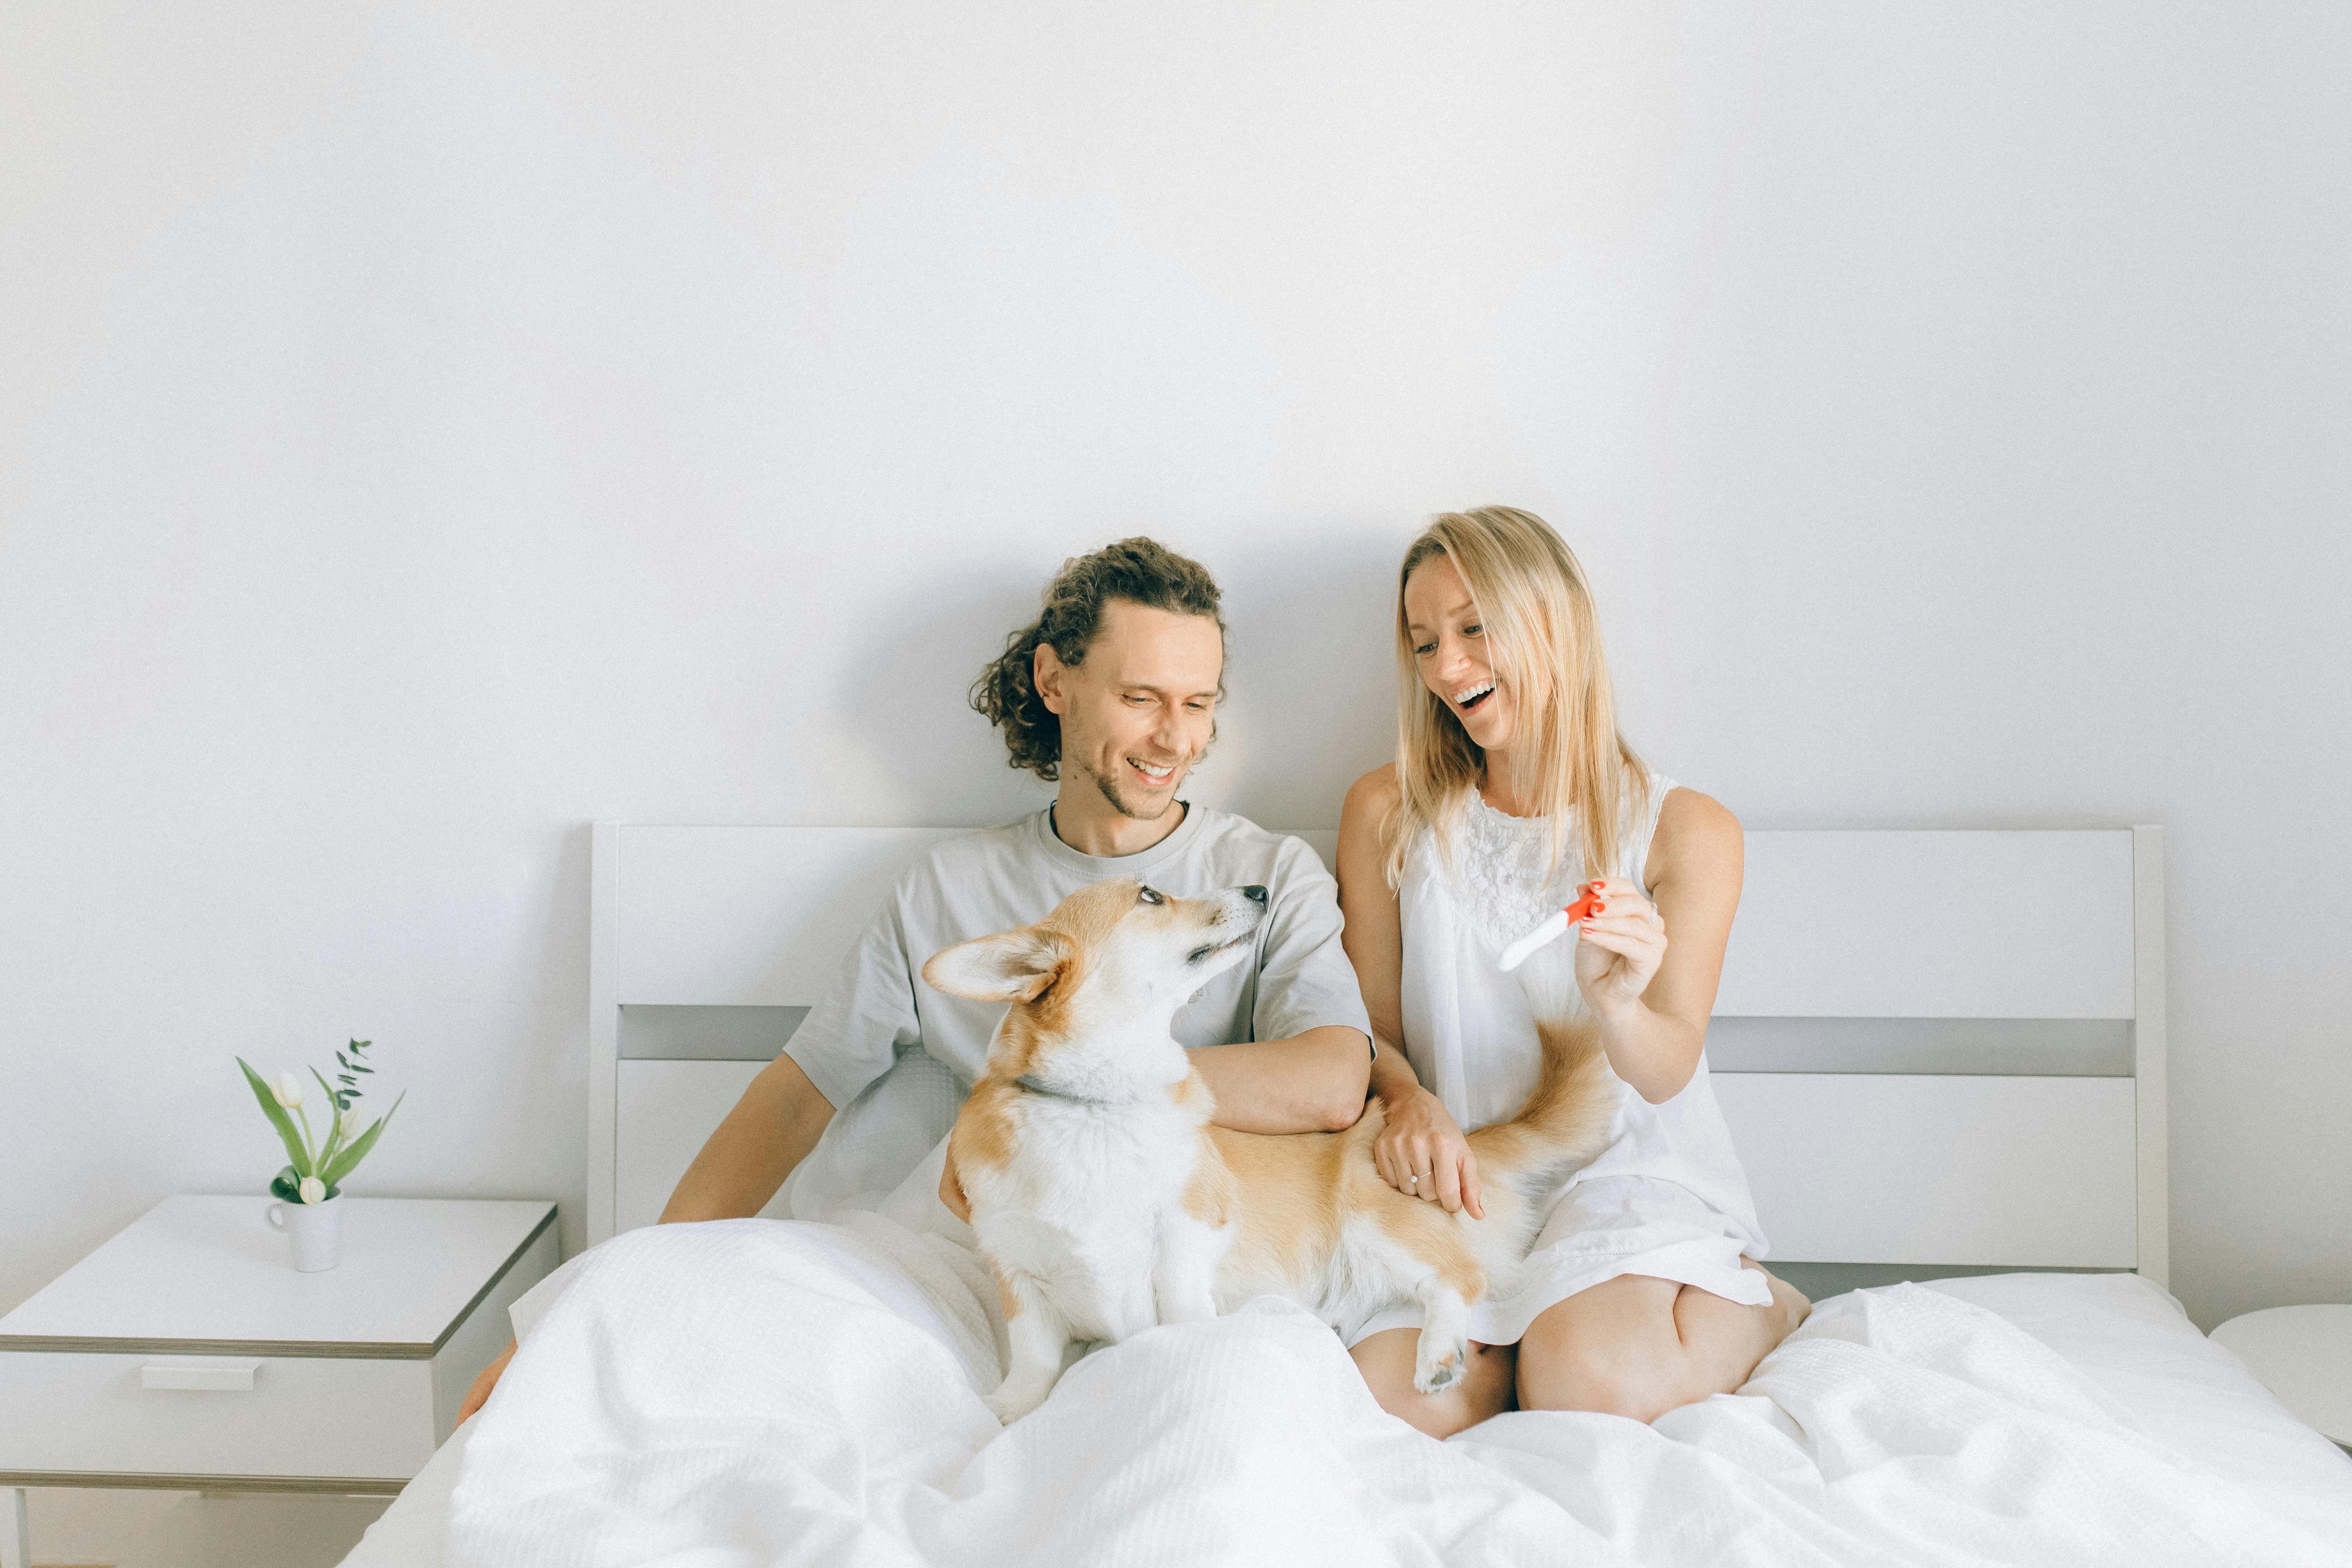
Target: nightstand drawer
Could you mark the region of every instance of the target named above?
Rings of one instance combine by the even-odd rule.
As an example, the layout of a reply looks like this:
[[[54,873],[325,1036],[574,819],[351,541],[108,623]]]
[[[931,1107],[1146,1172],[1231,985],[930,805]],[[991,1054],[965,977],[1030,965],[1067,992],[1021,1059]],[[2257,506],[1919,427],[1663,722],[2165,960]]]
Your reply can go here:
[[[0,1352],[0,1472],[406,1479],[421,1468],[436,1446],[434,1363],[419,1360]]]

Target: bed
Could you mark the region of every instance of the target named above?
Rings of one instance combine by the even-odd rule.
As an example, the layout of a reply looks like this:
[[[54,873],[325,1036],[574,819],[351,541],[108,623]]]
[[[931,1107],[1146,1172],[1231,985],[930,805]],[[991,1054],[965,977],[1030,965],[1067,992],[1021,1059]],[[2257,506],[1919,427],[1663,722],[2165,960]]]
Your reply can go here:
[[[820,1151],[834,1191],[870,1188],[825,1226],[743,1221],[656,1234],[647,1228],[703,1138],[795,1026],[893,879],[943,830],[597,825],[593,842],[588,1232],[572,1289],[518,1311],[532,1331],[493,1409],[450,1439],[345,1562],[348,1568],[599,1561],[1020,1562],[2352,1562],[2352,1459],[2293,1418],[2167,1294],[2162,842],[2159,829],[1750,833],[1748,885],[1709,1037],[1710,1063],[1780,1269],[1815,1297],[1815,1314],[1741,1389],[1643,1426],[1608,1416],[1517,1412],[1438,1445],[1380,1414],[1328,1331],[1280,1302],[1096,1352],[1074,1367],[1045,1408],[1002,1436],[977,1400],[993,1376],[986,1304],[950,1240],[926,1228],[914,1164],[955,1099],[943,1069],[913,1054],[839,1117]],[[767,1214],[813,1218],[797,1174]],[[1300,833],[1328,861],[1333,836]]]

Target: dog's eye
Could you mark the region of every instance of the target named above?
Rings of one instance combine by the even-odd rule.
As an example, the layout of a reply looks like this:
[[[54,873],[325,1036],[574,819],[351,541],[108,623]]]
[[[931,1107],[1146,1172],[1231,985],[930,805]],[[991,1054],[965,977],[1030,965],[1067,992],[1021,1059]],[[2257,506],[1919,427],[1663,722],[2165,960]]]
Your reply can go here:
[[[1139,901],[1155,906],[1164,904],[1165,900],[1163,895],[1150,887],[1140,887],[1139,893]]]

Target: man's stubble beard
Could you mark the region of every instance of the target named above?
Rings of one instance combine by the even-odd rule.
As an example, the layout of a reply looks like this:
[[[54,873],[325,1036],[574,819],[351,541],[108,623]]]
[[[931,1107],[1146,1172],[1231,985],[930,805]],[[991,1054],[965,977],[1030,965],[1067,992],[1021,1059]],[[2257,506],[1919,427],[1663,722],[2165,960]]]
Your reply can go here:
[[[1096,784],[1099,792],[1115,811],[1131,819],[1144,821],[1158,821],[1176,804],[1173,784],[1181,784],[1183,774],[1179,774],[1172,783],[1170,795],[1158,811],[1147,815],[1130,805],[1122,796],[1114,782],[1092,767],[1090,763],[1080,763],[1081,768]],[[1185,771],[1189,773],[1189,763]]]

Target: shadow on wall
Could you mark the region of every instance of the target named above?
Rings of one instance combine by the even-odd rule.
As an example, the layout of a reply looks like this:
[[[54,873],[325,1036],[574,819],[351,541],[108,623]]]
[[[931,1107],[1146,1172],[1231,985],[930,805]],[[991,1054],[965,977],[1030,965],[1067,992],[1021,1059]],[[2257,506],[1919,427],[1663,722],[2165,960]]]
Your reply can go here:
[[[1346,789],[1361,773],[1394,757],[1395,667],[1390,627],[1395,567],[1412,531],[1404,525],[1335,528],[1270,549],[1221,553],[1212,564],[1223,589],[1229,626],[1228,700],[1217,751],[1204,766],[1202,798],[1276,828],[1335,827]]]

